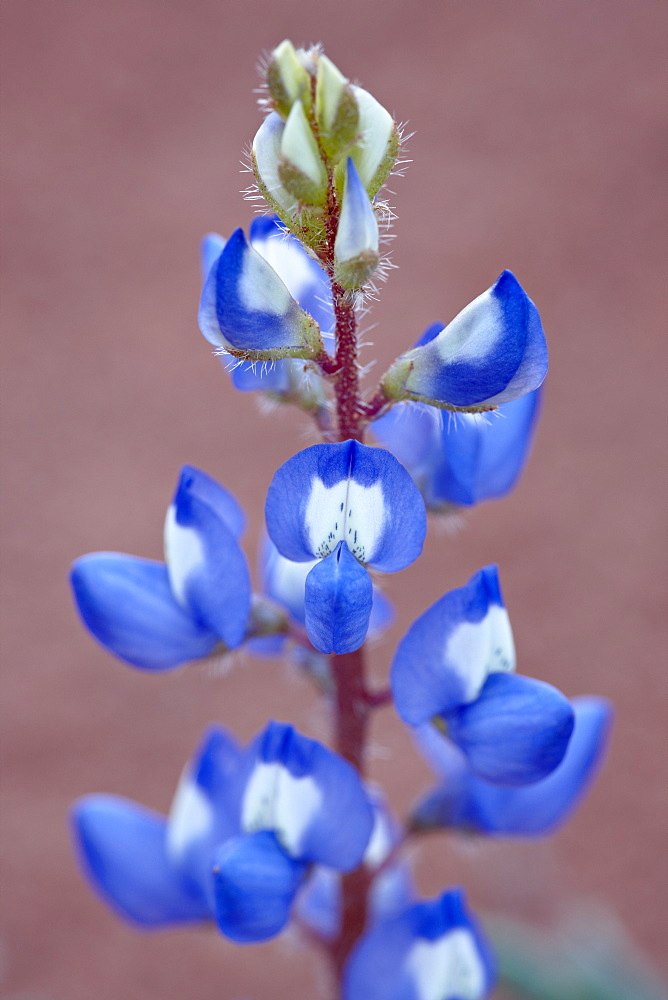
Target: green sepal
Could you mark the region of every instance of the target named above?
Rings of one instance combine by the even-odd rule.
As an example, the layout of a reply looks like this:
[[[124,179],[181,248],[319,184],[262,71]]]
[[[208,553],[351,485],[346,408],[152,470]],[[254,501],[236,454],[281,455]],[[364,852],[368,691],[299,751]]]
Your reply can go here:
[[[354,257],[336,265],[334,275],[335,281],[347,290],[354,290],[362,287],[377,268],[380,258],[378,253],[372,250],[367,250]]]

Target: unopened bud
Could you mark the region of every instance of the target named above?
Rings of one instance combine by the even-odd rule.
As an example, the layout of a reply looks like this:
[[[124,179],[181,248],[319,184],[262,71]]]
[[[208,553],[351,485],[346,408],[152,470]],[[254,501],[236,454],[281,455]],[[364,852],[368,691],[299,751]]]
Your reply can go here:
[[[288,116],[295,101],[302,101],[308,109],[311,104],[311,83],[309,74],[300,59],[290,40],[285,40],[272,51],[266,75],[268,89],[275,108],[284,119]]]
[[[286,122],[281,139],[281,151],[278,167],[278,173],[282,184],[289,193],[301,203],[320,207],[326,203],[328,182],[327,173],[316,141],[307,119],[302,103],[297,100],[293,105]]]
[[[334,249],[335,279],[341,286],[347,289],[360,288],[369,278],[379,263],[379,237],[378,224],[375,212],[352,159],[348,157],[345,187],[340,218]]]
[[[322,147],[330,160],[338,160],[348,151],[357,138],[359,130],[359,110],[351,85],[334,64],[325,55],[320,55],[318,61],[316,99],[316,114]]]
[[[395,122],[389,113],[371,94],[359,87],[353,85],[352,89],[359,109],[359,130],[361,137],[351,153],[362,181],[370,197],[374,196],[390,174],[396,162],[399,146],[399,135]]]

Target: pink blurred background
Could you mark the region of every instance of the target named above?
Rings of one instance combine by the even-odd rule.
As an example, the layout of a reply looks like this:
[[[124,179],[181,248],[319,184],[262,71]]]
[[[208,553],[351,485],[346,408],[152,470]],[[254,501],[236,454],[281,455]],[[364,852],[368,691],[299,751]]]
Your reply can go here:
[[[587,904],[616,914],[641,952],[663,967],[666,900],[665,634],[659,613],[665,586],[665,538],[660,506],[665,417],[658,377],[665,354],[665,296],[659,281],[661,211],[659,117],[665,16],[658,0],[511,0],[495,2],[377,0],[323,4],[197,0],[3,0],[4,260],[2,315],[6,351],[4,441],[3,935],[0,956],[1,996],[15,1000],[307,998],[325,995],[321,966],[289,934],[269,945],[242,950],[205,931],[138,934],[116,920],[86,888],[74,864],[67,831],[68,803],[88,791],[118,792],[165,811],[182,766],[207,722],[217,719],[246,739],[272,715],[326,739],[328,717],[304,679],[280,663],[239,656],[218,673],[197,665],[158,677],[139,673],[112,659],[86,635],[72,608],[66,578],[69,561],[88,550],[115,549],[160,558],[162,518],[182,462],[197,464],[229,486],[249,510],[248,552],[254,563],[266,487],[277,464],[314,439],[292,411],[262,417],[253,398],[237,396],[197,330],[198,238],[211,228],[226,234],[251,217],[238,164],[261,120],[254,104],[257,56],[288,36],[299,44],[322,40],[330,57],[413,129],[408,175],[391,183],[398,215],[393,274],[370,318],[381,369],[433,320],[446,321],[510,266],[540,308],[551,347],[551,372],[534,456],[512,497],[474,510],[454,537],[431,524],[426,552],[418,563],[386,583],[398,606],[398,624],[372,654],[373,674],[381,683],[396,642],[419,611],[487,562],[498,561],[518,645],[519,669],[575,693],[603,693],[618,706],[614,738],[604,773],[573,821],[549,842],[462,845],[431,837],[416,854],[418,883],[425,893],[462,880],[475,906],[551,924]],[[429,777],[390,708],[373,728],[372,771],[403,813]]]

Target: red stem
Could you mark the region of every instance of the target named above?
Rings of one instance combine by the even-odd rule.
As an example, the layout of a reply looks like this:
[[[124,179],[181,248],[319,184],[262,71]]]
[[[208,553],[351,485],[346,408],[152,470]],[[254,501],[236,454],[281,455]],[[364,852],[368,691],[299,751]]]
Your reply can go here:
[[[335,746],[339,754],[356,768],[360,777],[364,777],[365,763],[366,730],[370,709],[364,674],[364,653],[362,647],[354,652],[332,656],[330,661],[335,682]],[[331,946],[331,957],[338,984],[342,981],[343,970],[351,949],[364,931],[367,913],[367,899],[371,878],[369,870],[363,864],[355,870],[343,876],[341,890],[341,925],[339,934]]]
[[[332,280],[332,293],[336,325],[336,351],[337,371],[335,385],[339,441],[354,439],[363,441],[364,431],[359,394],[359,376],[357,360],[358,349],[357,340],[357,327],[353,295]]]

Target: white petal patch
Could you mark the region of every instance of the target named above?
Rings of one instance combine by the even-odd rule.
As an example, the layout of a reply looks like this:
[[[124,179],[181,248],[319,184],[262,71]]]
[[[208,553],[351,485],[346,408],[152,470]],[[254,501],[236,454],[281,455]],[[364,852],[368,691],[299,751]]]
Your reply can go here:
[[[188,768],[181,779],[172,803],[167,825],[166,842],[166,849],[172,860],[177,861],[183,857],[190,844],[209,833],[213,826],[214,815],[211,803],[191,777]]]
[[[357,559],[364,563],[372,560],[382,535],[385,522],[385,502],[381,484],[377,482],[369,486],[363,486],[350,477],[328,487],[316,476],[312,481],[305,517],[306,527],[312,551],[320,558],[324,558],[332,552],[340,541],[345,540],[350,550]]]
[[[275,234],[252,243],[253,247],[270,265],[276,272],[287,287],[291,295],[298,301],[309,289],[313,282],[313,274],[309,260],[304,252],[283,234],[278,232]]]
[[[187,579],[194,570],[204,565],[205,561],[205,555],[203,545],[200,537],[194,529],[181,526],[176,522],[175,508],[172,504],[168,510],[165,523],[164,540],[165,557],[171,587],[175,598],[182,606],[187,607],[187,601],[185,593]]]
[[[459,1000],[481,1000],[485,990],[485,970],[477,950],[472,934],[464,928],[458,928],[433,941],[419,940],[411,949],[406,961],[406,968],[415,985],[415,995],[421,1000],[450,1000],[455,997]]]
[[[267,273],[267,266],[261,255],[251,247],[246,249],[243,258],[241,273],[238,286],[238,294],[241,304],[250,312],[256,311],[275,316],[285,316],[290,310],[292,300],[288,290],[277,274]]]
[[[279,600],[289,608],[304,607],[305,582],[309,572],[317,563],[318,559],[305,562],[296,562],[286,559],[279,552],[273,553],[269,571],[271,591],[275,599]]]
[[[243,828],[248,832],[267,830],[273,831],[281,844],[291,856],[298,857],[301,852],[301,841],[313,818],[320,808],[323,796],[320,789],[311,776],[296,778],[280,764],[257,764],[245,790],[242,806],[241,820]]]
[[[450,668],[456,672],[463,682],[463,702],[470,702],[476,699],[489,674],[493,672],[512,672],[515,668],[515,650],[512,631],[508,614],[505,608],[497,604],[491,604],[484,618],[478,623],[463,622],[450,633],[446,641],[444,652],[444,658]]]
[[[503,310],[498,298],[488,289],[466,306],[433,341],[439,356],[443,362],[450,362],[455,356],[457,361],[483,361],[489,354],[494,352],[496,344],[503,336]]]

